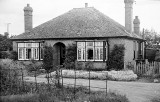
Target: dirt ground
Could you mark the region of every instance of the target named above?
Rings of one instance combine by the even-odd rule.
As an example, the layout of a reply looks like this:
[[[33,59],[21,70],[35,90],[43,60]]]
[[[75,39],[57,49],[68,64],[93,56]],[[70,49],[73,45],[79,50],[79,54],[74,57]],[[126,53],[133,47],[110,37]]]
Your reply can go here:
[[[107,81],[107,91],[110,91],[119,93],[127,96],[127,97],[130,101],[131,102],[150,102],[150,100],[156,97],[160,97],[160,83],[153,83],[137,81],[130,82],[114,81]],[[91,90],[96,91],[96,90],[105,91],[106,85],[106,81],[102,80],[90,80]],[[89,85],[89,80],[85,79],[77,79],[76,81],[76,85],[80,85],[87,86]],[[74,84],[75,82],[75,80],[74,79],[64,78],[63,81],[64,84]],[[39,83],[43,82],[47,83],[47,82],[46,78],[37,78],[37,82]],[[34,83],[35,78],[33,77],[25,77],[24,79],[27,81],[33,81]],[[100,87],[98,88],[92,88],[94,87]],[[100,88],[102,89],[99,89]]]

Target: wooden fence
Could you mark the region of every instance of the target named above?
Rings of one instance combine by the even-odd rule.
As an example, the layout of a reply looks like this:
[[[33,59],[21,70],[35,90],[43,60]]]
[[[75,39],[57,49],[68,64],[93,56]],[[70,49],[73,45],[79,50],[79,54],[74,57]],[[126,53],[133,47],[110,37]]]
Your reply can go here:
[[[134,62],[133,67],[134,65],[134,70],[133,68],[134,73],[138,74],[136,75],[145,76],[152,76],[156,74],[160,74],[160,62],[148,62],[147,60],[144,62]]]

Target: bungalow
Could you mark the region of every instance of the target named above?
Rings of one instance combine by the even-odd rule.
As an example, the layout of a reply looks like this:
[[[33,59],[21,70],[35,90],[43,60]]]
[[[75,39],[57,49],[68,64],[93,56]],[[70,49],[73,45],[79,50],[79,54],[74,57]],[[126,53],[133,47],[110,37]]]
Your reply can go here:
[[[107,60],[109,52],[112,51],[115,44],[123,44],[125,48],[124,57],[124,62],[130,62],[136,59],[138,59],[140,54],[143,59],[144,57],[144,41],[140,35],[139,36],[140,30],[140,22],[137,15],[133,22],[132,18],[133,14],[133,8],[132,10],[134,0],[124,0],[125,6],[125,27],[120,24],[102,13],[93,7],[88,7],[88,5],[86,2],[84,8],[73,8],[73,9],[34,28],[32,28],[32,12],[33,10],[28,3],[24,10],[24,16],[25,32],[19,35],[12,38],[13,42],[13,50],[18,51],[18,60],[24,60],[24,61],[32,59],[37,60],[43,60],[42,51],[44,43],[45,44],[53,46],[54,50],[54,65],[59,65],[63,64],[65,57],[66,47],[70,44],[77,43],[77,61],[81,61],[83,62],[90,61],[94,61],[94,68],[105,68],[106,62],[103,60]]]

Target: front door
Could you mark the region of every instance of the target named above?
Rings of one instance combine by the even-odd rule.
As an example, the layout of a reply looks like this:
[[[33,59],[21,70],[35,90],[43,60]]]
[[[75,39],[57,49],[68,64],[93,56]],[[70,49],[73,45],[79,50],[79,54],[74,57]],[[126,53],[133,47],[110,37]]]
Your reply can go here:
[[[57,43],[53,46],[54,48],[54,52],[53,56],[54,58],[54,62],[53,62],[55,66],[62,65],[63,65],[65,58],[65,45],[63,43],[59,42]]]

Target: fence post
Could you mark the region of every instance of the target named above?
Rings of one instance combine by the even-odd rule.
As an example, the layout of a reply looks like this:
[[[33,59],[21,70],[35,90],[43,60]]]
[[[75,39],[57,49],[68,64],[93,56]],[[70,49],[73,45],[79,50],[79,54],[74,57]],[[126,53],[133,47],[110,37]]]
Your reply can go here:
[[[23,74],[23,68],[21,67],[22,79],[22,88],[24,92],[24,85]]]
[[[90,99],[90,71],[91,69],[89,64],[89,66],[89,101]]]
[[[74,89],[74,97],[75,99],[75,95],[76,91],[75,93],[76,89],[76,65],[74,68],[75,76]]]
[[[37,86],[37,82],[36,75],[37,77],[36,73],[37,75],[36,70],[35,68],[35,73],[34,77],[35,75],[35,80],[36,90],[36,92],[38,87]]]
[[[107,82],[108,72],[106,72],[106,97],[107,95]]]

